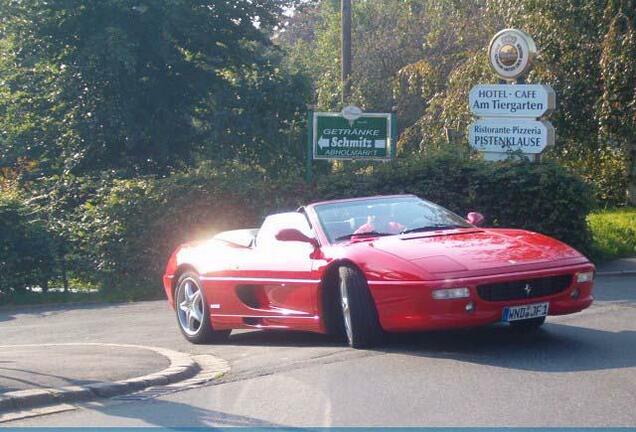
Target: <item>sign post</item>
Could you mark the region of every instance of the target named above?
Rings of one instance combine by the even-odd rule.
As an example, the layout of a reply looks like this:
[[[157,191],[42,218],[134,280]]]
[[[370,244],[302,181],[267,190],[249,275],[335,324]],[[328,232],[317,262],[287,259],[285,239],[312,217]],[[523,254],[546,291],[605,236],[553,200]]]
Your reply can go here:
[[[305,179],[307,183],[311,183],[312,179],[312,142],[313,120],[313,109],[309,109],[307,117],[307,144],[306,166],[305,175]]]
[[[550,122],[542,118],[555,110],[556,100],[555,93],[551,86],[540,84],[520,84],[519,82],[530,69],[536,54],[536,45],[529,35],[517,29],[505,29],[496,34],[491,41],[488,55],[493,69],[506,84],[478,84],[469,91],[469,109],[478,118],[469,127],[468,133],[470,146],[481,152],[486,160],[505,160],[512,152],[519,152],[537,160],[546,147],[554,144],[555,132]]]
[[[510,117],[537,118],[549,113],[555,109],[555,93],[551,86],[538,84],[499,85],[479,84],[470,90],[469,97],[470,110],[475,115],[481,117]]]

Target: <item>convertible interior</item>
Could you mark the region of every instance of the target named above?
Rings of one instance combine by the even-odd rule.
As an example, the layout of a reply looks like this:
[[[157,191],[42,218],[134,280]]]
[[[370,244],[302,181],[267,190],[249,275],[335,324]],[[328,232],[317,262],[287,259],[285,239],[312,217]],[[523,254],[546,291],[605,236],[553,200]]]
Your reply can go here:
[[[217,240],[223,241],[234,245],[246,248],[250,248],[254,246],[259,229],[254,227],[253,229],[242,229],[226,231],[216,234],[213,238]]]

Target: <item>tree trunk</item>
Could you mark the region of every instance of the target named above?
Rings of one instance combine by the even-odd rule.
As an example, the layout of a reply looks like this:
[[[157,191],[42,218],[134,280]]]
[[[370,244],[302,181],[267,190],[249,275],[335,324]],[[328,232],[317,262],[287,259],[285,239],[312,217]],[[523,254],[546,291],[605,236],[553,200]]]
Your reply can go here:
[[[68,292],[68,281],[66,263],[66,258],[64,254],[62,254],[61,259],[61,267],[63,283],[63,291],[64,293]]]

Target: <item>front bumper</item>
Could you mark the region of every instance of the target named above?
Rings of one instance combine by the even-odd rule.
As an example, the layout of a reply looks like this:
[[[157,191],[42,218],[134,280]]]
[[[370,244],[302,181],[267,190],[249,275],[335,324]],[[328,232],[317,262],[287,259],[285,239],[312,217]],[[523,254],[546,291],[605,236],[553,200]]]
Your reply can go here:
[[[501,274],[476,278],[448,279],[441,281],[411,281],[407,282],[389,281],[369,281],[370,290],[375,301],[381,326],[388,331],[411,331],[471,327],[489,324],[501,321],[504,307],[544,302],[549,301],[549,315],[560,315],[578,312],[590,306],[593,301],[592,290],[594,282],[577,283],[575,277],[566,289],[554,295],[502,301],[487,301],[480,298],[477,292],[477,285],[571,274],[595,270],[592,265],[510,274]],[[436,300],[432,298],[432,291],[437,288],[469,287],[470,294],[469,298]],[[572,292],[578,288],[578,297],[572,298]],[[471,301],[473,306],[470,311],[466,307]]]

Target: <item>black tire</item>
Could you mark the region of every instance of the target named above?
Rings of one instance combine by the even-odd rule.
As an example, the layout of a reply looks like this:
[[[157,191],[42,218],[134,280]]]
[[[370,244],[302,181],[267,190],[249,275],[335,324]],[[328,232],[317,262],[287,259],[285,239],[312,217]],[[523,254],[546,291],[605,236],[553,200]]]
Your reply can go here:
[[[538,330],[546,321],[546,316],[542,317],[524,320],[514,321],[510,322],[510,327],[516,331],[525,332],[530,332]]]
[[[200,281],[198,275],[193,272],[185,272],[179,278],[174,292],[175,306],[175,310],[178,326],[185,339],[194,344],[217,343],[227,340],[232,330],[225,330],[215,331],[210,323],[209,308],[209,303],[206,299],[204,290],[202,290]],[[182,321],[186,314],[180,306],[180,299],[185,300],[184,296],[189,283],[190,287],[195,286],[201,296],[200,300],[202,308],[200,309],[201,315],[201,320],[193,319],[200,324],[195,331],[194,328],[188,329],[184,328]]]
[[[380,325],[375,304],[368,287],[367,281],[359,270],[347,266],[339,267],[339,283],[341,307],[346,337],[349,345],[353,348],[370,348],[379,345],[383,341],[384,333]],[[347,320],[347,308],[348,312],[349,320]]]

